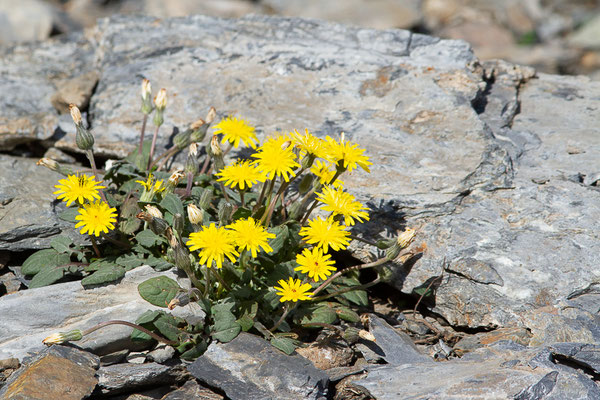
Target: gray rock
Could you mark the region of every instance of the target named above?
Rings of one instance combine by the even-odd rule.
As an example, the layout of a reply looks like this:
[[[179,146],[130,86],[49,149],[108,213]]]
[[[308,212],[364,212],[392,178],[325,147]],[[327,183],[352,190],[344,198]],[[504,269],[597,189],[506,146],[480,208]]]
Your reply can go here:
[[[151,386],[168,385],[183,381],[186,377],[185,369],[179,367],[165,366],[155,363],[147,363],[145,364],[118,364],[102,367],[97,371],[98,379],[98,387],[103,394],[116,394],[135,390]]]
[[[73,229],[73,224],[60,220],[57,213],[64,210],[64,206],[56,201],[56,196],[52,193],[57,190],[54,187],[63,176],[44,167],[35,165],[36,160],[0,155],[0,180],[0,243],[0,250],[20,251],[30,249],[49,248],[52,237],[63,232],[75,240],[81,243],[83,236]]]
[[[41,351],[37,354],[24,360],[20,369],[12,374],[0,391],[0,398],[8,400],[27,399],[51,399],[80,400],[90,395],[96,386],[98,380],[95,376],[99,363],[99,358],[89,353],[73,348],[62,346],[52,346]]]
[[[176,275],[169,271],[158,273],[148,266],[142,266],[126,273],[125,277],[120,282],[90,289],[84,289],[79,282],[71,282],[17,292],[0,298],[0,313],[3,317],[3,323],[0,327],[0,358],[15,357],[21,359],[29,352],[43,349],[42,340],[53,333],[64,332],[74,329],[85,330],[99,323],[111,320],[122,320],[133,322],[146,310],[160,309],[142,299],[139,295],[137,289],[138,284],[154,276],[163,275],[178,279]],[[112,325],[88,335],[76,343],[83,348],[101,354],[106,354],[123,349],[136,349],[136,344],[129,339],[132,329],[122,325]],[[173,310],[180,316],[187,314],[202,314],[202,310],[191,305]]]
[[[241,333],[238,337],[228,343],[214,343],[210,345],[206,352],[188,367],[188,371],[201,382],[210,387],[219,387],[230,399],[318,399],[327,395],[329,379],[325,373],[315,368],[310,361],[298,355],[288,356],[273,347],[266,341],[256,336],[245,333]]]
[[[164,396],[161,400],[222,400],[223,396],[217,394],[208,389],[203,387],[193,380],[190,380],[178,389]]]
[[[588,21],[578,29],[570,35],[569,40],[570,44],[582,48],[587,48],[596,49],[600,48],[600,17],[598,15]]]
[[[52,5],[46,2],[39,0],[24,0],[19,3],[19,7],[15,7],[14,3],[9,0],[0,0],[0,44],[9,44],[13,42],[42,40],[48,38],[52,30],[56,11]]]
[[[154,350],[150,351],[147,355],[148,358],[156,363],[163,364],[169,360],[172,359],[175,354],[175,349],[171,346],[163,344],[159,344]]]
[[[372,314],[369,316],[370,326],[370,332],[375,336],[376,342],[363,341],[363,344],[370,348],[376,353],[380,355],[388,364],[395,365],[400,365],[416,363],[433,362],[430,358],[420,353],[409,336],[402,332],[397,331],[381,318]]]

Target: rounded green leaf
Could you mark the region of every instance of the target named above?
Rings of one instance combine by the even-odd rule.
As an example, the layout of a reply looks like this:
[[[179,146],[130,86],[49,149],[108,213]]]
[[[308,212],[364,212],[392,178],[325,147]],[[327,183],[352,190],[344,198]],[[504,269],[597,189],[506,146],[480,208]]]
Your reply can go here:
[[[164,276],[160,276],[158,277],[152,278],[145,281],[138,285],[138,291],[141,297],[153,305],[166,308],[168,303],[173,299],[180,288],[176,281]]]
[[[119,266],[115,265],[109,265],[99,269],[87,277],[83,278],[81,282],[83,286],[97,285],[105,283],[112,282],[116,281],[121,278],[125,275],[125,269]]]

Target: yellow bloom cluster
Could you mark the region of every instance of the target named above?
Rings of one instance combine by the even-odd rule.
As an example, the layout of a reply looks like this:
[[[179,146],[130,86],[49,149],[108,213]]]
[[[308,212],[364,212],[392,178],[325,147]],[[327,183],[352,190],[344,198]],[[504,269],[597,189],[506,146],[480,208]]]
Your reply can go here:
[[[68,175],[66,179],[59,180],[59,184],[54,186],[59,190],[53,193],[58,195],[57,198],[63,200],[69,206],[75,201],[79,207],[79,214],[75,218],[78,222],[74,227],[81,228],[80,233],[98,236],[102,233],[107,233],[115,228],[114,224],[116,221],[116,208],[112,208],[107,204],[100,200],[99,190],[107,188],[93,178],[84,174],[78,175]]]

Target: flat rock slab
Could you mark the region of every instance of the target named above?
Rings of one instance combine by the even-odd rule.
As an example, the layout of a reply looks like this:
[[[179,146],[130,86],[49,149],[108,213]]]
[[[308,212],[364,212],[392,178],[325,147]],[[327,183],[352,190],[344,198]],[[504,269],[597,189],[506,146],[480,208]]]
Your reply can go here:
[[[194,380],[190,380],[178,389],[164,396],[161,400],[224,400],[223,396],[217,394],[206,388],[201,386]]]
[[[274,348],[266,341],[256,336],[242,332],[238,337],[228,343],[214,343],[210,345],[206,352],[188,367],[188,371],[202,383],[209,387],[220,388],[231,400],[278,399],[317,399],[326,398],[329,380],[326,373],[318,369],[308,360],[298,355],[289,356]]]
[[[171,385],[184,380],[187,374],[182,367],[165,366],[157,363],[133,364],[124,363],[101,367],[98,371],[98,387],[103,394],[111,395],[140,389],[148,387],[154,387],[162,385]]]
[[[432,359],[420,353],[409,336],[402,332],[397,331],[392,327],[383,319],[372,314],[369,317],[370,332],[376,338],[375,342],[363,341],[363,343],[380,356],[389,364],[394,365],[400,365],[418,363],[433,362]]]
[[[91,394],[98,382],[96,371],[99,365],[99,358],[92,354],[73,348],[62,346],[52,346],[23,361],[21,368],[12,374],[0,391],[0,398],[7,400],[43,400],[47,399],[78,400],[85,398]]]
[[[122,320],[133,322],[145,311],[160,309],[141,298],[137,289],[138,284],[152,277],[165,275],[177,280],[177,275],[171,272],[156,273],[150,266],[142,266],[126,273],[125,277],[118,283],[105,285],[91,289],[84,289],[80,282],[70,282],[17,292],[0,298],[0,313],[2,320],[0,327],[0,359],[14,357],[21,359],[29,352],[43,350],[42,340],[53,333],[64,332],[74,329],[85,330],[99,323],[111,320]],[[107,327],[92,333],[76,344],[82,348],[102,354],[113,352],[126,348],[135,348],[136,344],[129,340],[132,328],[120,325]],[[186,307],[174,309],[180,316],[189,313],[203,314],[202,309]]]

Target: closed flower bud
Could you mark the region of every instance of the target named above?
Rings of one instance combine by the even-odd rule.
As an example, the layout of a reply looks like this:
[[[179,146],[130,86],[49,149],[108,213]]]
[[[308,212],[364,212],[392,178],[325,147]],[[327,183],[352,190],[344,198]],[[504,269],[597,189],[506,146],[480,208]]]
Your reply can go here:
[[[178,150],[182,150],[189,145],[190,145],[192,131],[188,129],[175,135],[173,141]]]
[[[155,218],[163,218],[163,214],[162,213],[157,207],[150,205],[146,205],[145,208],[147,213],[151,215]]]
[[[215,157],[223,156],[223,152],[221,148],[219,143],[218,138],[215,134],[211,140],[210,144],[211,154],[214,158]]]
[[[140,212],[135,216],[139,219],[143,220],[148,223],[148,227],[150,228],[152,232],[158,235],[162,235],[169,228],[168,224],[164,219],[155,217],[150,214],[146,212]]]
[[[71,103],[70,105],[69,103],[69,110],[72,118],[76,126],[82,124],[82,117],[79,109],[76,105]]]
[[[201,194],[199,199],[198,204],[201,209],[207,209],[210,207],[213,196],[212,190],[208,188],[204,188],[203,192]]]
[[[312,187],[313,179],[313,175],[311,174],[306,174],[302,179],[298,187],[299,193],[303,195],[307,193]]]
[[[186,160],[186,162],[184,166],[184,172],[187,174],[195,175],[198,171],[198,162],[196,158],[191,154],[189,154]]]
[[[314,162],[316,158],[315,154],[309,153],[303,157],[301,162],[302,166],[302,168],[306,169],[310,169]]]
[[[223,202],[219,204],[218,214],[218,218],[221,225],[227,225],[230,221],[233,211],[233,206],[231,203],[227,202]]]
[[[190,203],[187,207],[187,215],[190,222],[191,223],[195,225],[202,225],[203,222],[204,212],[200,209],[194,204]]]
[[[201,142],[203,141],[208,129],[209,126],[210,125],[203,120],[201,119],[193,123],[190,127],[192,131],[191,138],[191,142]]]
[[[43,344],[48,345],[56,344],[60,344],[71,341],[76,341],[81,340],[83,336],[81,330],[71,330],[73,331],[57,333],[51,335],[47,337],[43,340]]]
[[[212,123],[214,120],[216,116],[216,111],[214,107],[211,107],[209,110],[205,119],[207,125]]]
[[[199,149],[197,143],[194,142],[189,145],[189,149],[188,150],[190,155],[197,157],[199,153]]]
[[[415,230],[408,227],[405,231],[398,235],[398,237],[393,245],[386,250],[386,258],[391,261],[398,257],[402,249],[406,248],[409,244],[413,241],[416,234]]]
[[[51,170],[59,173],[64,176],[72,175],[74,173],[72,169],[69,167],[60,164],[54,160],[47,158],[42,158],[35,164],[39,166],[41,165]]]
[[[147,79],[143,79],[142,84],[141,91],[142,105],[141,109],[143,113],[147,115],[151,113],[153,108],[151,98],[151,93],[152,91],[150,81]]]
[[[155,105],[157,109],[158,110],[162,111],[166,108],[167,102],[167,96],[166,89],[162,88],[155,97],[154,100]]]

